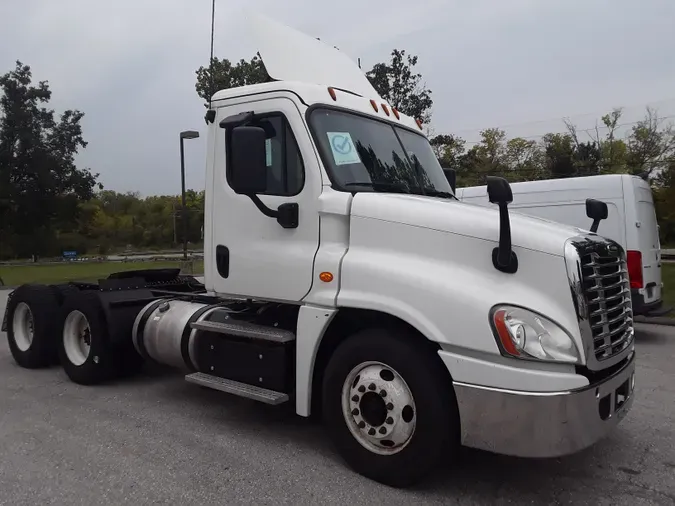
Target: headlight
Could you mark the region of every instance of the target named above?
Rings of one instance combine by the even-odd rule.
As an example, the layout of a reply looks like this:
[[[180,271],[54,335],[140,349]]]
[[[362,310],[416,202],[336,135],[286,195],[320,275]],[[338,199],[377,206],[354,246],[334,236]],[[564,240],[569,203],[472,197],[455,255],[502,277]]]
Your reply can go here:
[[[542,316],[526,309],[504,305],[493,308],[491,315],[494,330],[503,355],[513,357],[548,361],[572,363],[581,363],[581,357],[578,349],[571,336],[557,324]]]

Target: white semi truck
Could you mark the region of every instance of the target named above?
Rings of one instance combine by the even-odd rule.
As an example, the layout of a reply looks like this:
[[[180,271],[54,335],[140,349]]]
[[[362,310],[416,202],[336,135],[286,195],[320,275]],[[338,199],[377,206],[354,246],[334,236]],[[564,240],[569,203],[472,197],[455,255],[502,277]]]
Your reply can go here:
[[[382,100],[355,64],[336,49],[258,16],[253,23],[263,61],[274,82],[217,91],[206,114],[207,136],[204,285],[171,269],[120,273],[95,283],[21,286],[11,294],[3,323],[14,359],[21,367],[38,368],[59,362],[71,380],[81,384],[95,384],[137,371],[145,360],[183,368],[188,382],[271,404],[292,402],[298,415],[320,414],[339,453],[356,472],[392,486],[408,486],[431,472],[442,459],[456,458],[459,444],[514,456],[547,457],[576,453],[607,435],[628,411],[633,400],[635,359],[630,293],[624,250],[616,243],[589,232],[522,215],[509,216],[510,187],[504,179],[490,178],[487,189],[498,210],[458,202],[419,124]],[[589,216],[602,219],[602,204],[591,202]]]

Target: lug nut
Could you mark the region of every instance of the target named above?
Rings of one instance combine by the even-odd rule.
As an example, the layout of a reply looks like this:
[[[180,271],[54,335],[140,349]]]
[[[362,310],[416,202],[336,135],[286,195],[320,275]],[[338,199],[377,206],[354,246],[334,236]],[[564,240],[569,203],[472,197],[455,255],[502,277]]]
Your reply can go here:
[[[368,433],[370,436],[374,436],[376,433],[375,429],[373,428],[371,428]]]
[[[359,401],[359,397],[358,395],[354,395],[352,398],[353,403],[354,402],[358,402]]]
[[[384,398],[385,397],[387,396],[387,392],[385,390],[381,390],[380,392],[380,396]]]
[[[364,421],[360,421],[362,422],[359,422],[358,427],[361,429],[365,428],[366,425]]]
[[[365,386],[361,385],[360,387],[359,385],[358,391],[362,393],[364,393],[366,390]]]
[[[389,402],[386,406],[387,410],[393,410],[394,406],[393,403]]]
[[[379,430],[380,434],[386,434],[387,431],[385,427],[381,427]]]
[[[359,410],[355,408],[356,409],[353,409],[351,413],[353,414],[351,415],[358,416],[359,414]]]
[[[391,417],[387,417],[386,422],[386,423],[390,425],[393,424],[393,418]]]
[[[376,389],[376,385],[373,383],[371,383],[368,388],[372,391]]]

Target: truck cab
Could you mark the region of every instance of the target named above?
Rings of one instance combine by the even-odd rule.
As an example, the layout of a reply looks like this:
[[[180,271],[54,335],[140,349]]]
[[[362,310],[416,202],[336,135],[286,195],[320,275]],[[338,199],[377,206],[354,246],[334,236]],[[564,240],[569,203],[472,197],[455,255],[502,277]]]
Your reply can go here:
[[[71,380],[89,385],[109,379],[138,357],[183,369],[189,382],[272,404],[292,402],[298,416],[320,415],[337,449],[353,470],[392,486],[408,486],[432,472],[442,460],[457,457],[459,444],[519,457],[550,457],[574,453],[605,437],[629,411],[634,397],[635,346],[625,252],[615,241],[575,228],[508,212],[513,195],[507,182],[495,177],[488,180],[488,193],[497,210],[458,202],[423,132],[421,123],[399,112],[379,96],[358,68],[337,50],[269,20],[257,20],[260,52],[273,82],[216,92],[206,113],[207,141],[204,286],[197,286],[193,280],[161,280],[151,273],[124,274],[94,285],[72,283],[66,287],[22,287],[12,295],[5,319],[14,359],[26,366],[45,365],[53,348]]]

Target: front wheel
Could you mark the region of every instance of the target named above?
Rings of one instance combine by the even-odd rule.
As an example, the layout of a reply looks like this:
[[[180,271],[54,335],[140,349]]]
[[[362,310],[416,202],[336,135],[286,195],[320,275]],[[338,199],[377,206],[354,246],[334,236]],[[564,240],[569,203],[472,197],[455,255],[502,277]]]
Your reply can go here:
[[[377,481],[395,487],[408,487],[431,473],[444,457],[454,457],[457,452],[459,437],[459,421],[457,406],[449,376],[437,355],[427,344],[404,330],[390,329],[368,329],[355,334],[339,346],[327,366],[323,386],[323,409],[324,421],[337,448],[349,465],[359,473]]]

